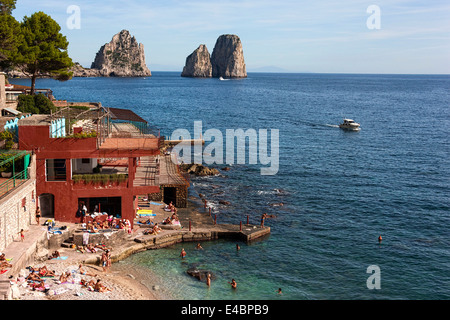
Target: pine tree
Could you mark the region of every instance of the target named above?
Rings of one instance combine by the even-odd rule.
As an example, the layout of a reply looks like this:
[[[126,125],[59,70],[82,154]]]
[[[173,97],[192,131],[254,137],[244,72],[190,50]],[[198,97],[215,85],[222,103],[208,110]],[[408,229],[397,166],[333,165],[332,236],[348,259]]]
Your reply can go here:
[[[16,61],[20,69],[31,78],[31,94],[34,94],[35,88],[35,82],[38,77],[47,76],[60,80],[67,80],[71,78],[73,73],[68,71],[73,64],[67,52],[68,42],[65,36],[60,33],[61,28],[57,22],[48,15],[42,12],[37,12],[28,17],[24,17],[21,27],[21,32],[23,39],[18,48],[18,56]]]

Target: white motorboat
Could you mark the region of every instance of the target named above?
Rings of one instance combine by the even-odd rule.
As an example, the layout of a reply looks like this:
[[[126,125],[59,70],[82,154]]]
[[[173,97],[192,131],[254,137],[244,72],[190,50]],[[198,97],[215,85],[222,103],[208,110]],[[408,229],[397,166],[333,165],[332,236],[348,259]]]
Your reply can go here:
[[[355,131],[359,131],[360,129],[360,124],[355,122],[354,120],[350,119],[345,119],[344,118],[343,123],[339,124],[339,128],[346,130]]]

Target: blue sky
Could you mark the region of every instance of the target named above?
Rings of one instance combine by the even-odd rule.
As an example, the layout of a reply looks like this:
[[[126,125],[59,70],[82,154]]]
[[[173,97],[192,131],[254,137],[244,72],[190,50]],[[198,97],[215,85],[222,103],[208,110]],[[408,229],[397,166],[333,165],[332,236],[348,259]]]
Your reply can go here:
[[[211,55],[216,39],[222,34],[236,34],[242,40],[246,65],[249,72],[263,70],[267,67],[275,67],[290,72],[347,73],[363,73],[450,74],[450,2],[437,0],[422,1],[386,0],[305,1],[299,0],[183,0],[130,0],[124,1],[50,0],[46,1],[18,0],[13,14],[19,21],[37,11],[45,12],[58,22],[69,41],[69,56],[89,68],[100,47],[111,40],[112,36],[126,28],[139,42],[144,44],[147,65],[151,71],[181,71],[187,56],[201,44],[206,44]],[[80,29],[68,29],[66,22],[70,15],[66,10],[71,4],[80,7]],[[372,16],[366,9],[375,4],[380,10],[380,29],[368,29],[366,22]]]

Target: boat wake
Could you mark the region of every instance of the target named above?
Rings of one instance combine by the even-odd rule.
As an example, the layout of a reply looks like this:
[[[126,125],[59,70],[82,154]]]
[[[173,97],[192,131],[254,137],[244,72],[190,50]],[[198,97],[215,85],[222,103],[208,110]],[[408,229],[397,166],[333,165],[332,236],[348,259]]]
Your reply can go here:
[[[339,125],[325,124],[325,126],[329,127],[338,128],[339,128]]]

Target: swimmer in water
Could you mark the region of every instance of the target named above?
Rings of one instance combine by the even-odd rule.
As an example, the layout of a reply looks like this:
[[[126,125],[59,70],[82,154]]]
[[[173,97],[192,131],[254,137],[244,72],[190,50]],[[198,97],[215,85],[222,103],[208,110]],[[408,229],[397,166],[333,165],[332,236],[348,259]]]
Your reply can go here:
[[[235,280],[236,279],[232,279],[231,283],[230,281],[229,283],[233,289],[236,289],[237,288],[237,284]]]

